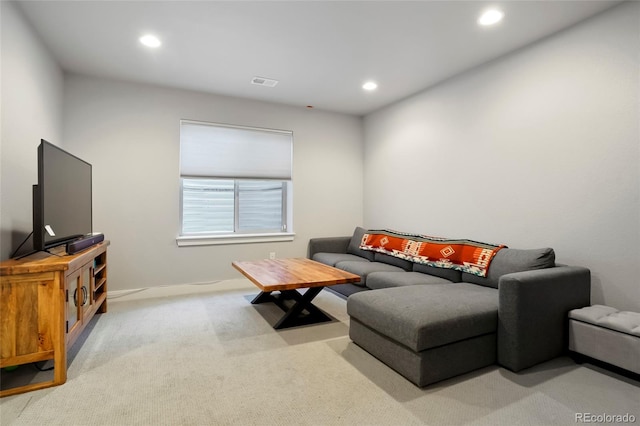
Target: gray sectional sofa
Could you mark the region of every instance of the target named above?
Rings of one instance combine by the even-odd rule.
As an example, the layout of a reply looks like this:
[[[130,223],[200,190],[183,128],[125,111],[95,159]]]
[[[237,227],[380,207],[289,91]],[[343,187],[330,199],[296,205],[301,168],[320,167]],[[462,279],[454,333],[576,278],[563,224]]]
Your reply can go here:
[[[347,311],[350,317],[350,338],[358,345],[417,385],[424,386],[496,363],[516,372],[558,356],[567,350],[568,334],[568,311],[590,305],[590,271],[582,267],[555,265],[555,252],[550,248],[530,250],[504,248],[498,251],[490,265],[486,277],[416,263],[385,254],[359,249],[365,230],[357,227],[352,236],[310,239],[308,256],[312,259],[360,275],[361,282],[332,287],[347,297]]]

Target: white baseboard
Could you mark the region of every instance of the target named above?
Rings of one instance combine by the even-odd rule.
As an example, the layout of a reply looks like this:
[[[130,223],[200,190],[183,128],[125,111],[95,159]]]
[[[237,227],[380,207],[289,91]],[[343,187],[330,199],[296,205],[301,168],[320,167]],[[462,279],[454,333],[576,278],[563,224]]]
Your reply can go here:
[[[259,291],[249,280],[242,278],[237,279],[233,279],[210,282],[151,287],[126,290],[108,291],[108,298],[109,302],[128,301],[152,298],[165,297],[198,293],[241,290],[252,290]]]

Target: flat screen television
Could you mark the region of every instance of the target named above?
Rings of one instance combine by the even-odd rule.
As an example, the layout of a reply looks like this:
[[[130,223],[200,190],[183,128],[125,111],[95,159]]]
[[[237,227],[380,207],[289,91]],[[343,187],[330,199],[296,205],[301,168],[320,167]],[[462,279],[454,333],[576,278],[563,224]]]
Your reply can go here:
[[[92,232],[92,168],[91,164],[42,139],[38,149],[38,183],[33,188],[33,234],[34,250],[45,250],[72,241]]]

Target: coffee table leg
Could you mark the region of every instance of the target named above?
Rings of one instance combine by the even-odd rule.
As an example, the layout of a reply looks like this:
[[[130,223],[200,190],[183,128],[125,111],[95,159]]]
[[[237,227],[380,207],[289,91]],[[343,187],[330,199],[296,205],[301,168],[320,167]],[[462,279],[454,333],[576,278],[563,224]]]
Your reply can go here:
[[[285,313],[281,319],[274,325],[274,329],[280,329],[329,321],[332,321],[330,317],[317,307],[310,302],[319,294],[324,287],[314,287],[308,289],[304,294],[300,294],[297,290],[288,290],[280,291],[279,295],[272,295],[271,292],[261,292],[250,302],[253,304],[259,304],[269,302],[273,302],[282,309]],[[288,308],[285,303],[286,299],[291,299],[296,302]],[[305,309],[309,314],[305,316],[300,316]]]
[[[271,297],[271,292],[267,292],[261,291],[251,302],[251,304],[258,304],[268,302],[273,302],[274,300],[272,295]]]
[[[300,295],[300,293],[293,291],[297,294],[295,303],[274,326],[275,329],[280,329],[303,325],[321,322],[330,321],[331,318],[310,302],[319,294],[323,287],[314,287],[307,290],[304,294]],[[301,318],[300,315],[305,308],[309,313],[308,317]]]
[[[318,317],[319,321],[318,322],[326,321],[330,319],[324,312],[310,302],[321,292],[323,287],[315,288],[316,290],[310,293],[312,289],[307,290],[304,295],[295,290],[286,290],[281,292],[281,297],[284,299],[292,299],[302,304],[302,308],[301,312],[306,309],[310,315]],[[309,298],[305,300],[302,299],[306,296]],[[286,306],[283,310],[287,311]]]

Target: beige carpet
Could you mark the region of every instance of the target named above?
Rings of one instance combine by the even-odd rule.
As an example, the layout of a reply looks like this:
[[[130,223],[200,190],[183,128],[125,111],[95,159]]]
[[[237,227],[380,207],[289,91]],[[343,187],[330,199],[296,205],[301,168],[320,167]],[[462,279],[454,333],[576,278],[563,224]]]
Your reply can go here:
[[[559,358],[518,375],[497,367],[491,367],[422,389],[416,387],[349,341],[345,301],[326,291],[317,296],[316,304],[338,320],[330,323],[275,332],[271,326],[282,313],[273,305],[250,305],[249,299],[258,292],[246,281],[238,289],[216,290],[220,285],[203,286],[192,294],[126,301],[126,297],[109,301],[109,312],[99,317],[69,366],[67,383],[62,386],[1,399],[0,418],[2,425],[400,425],[574,425],[577,413],[620,415],[630,412],[640,424],[640,383],[587,364],[577,365],[567,358]]]

